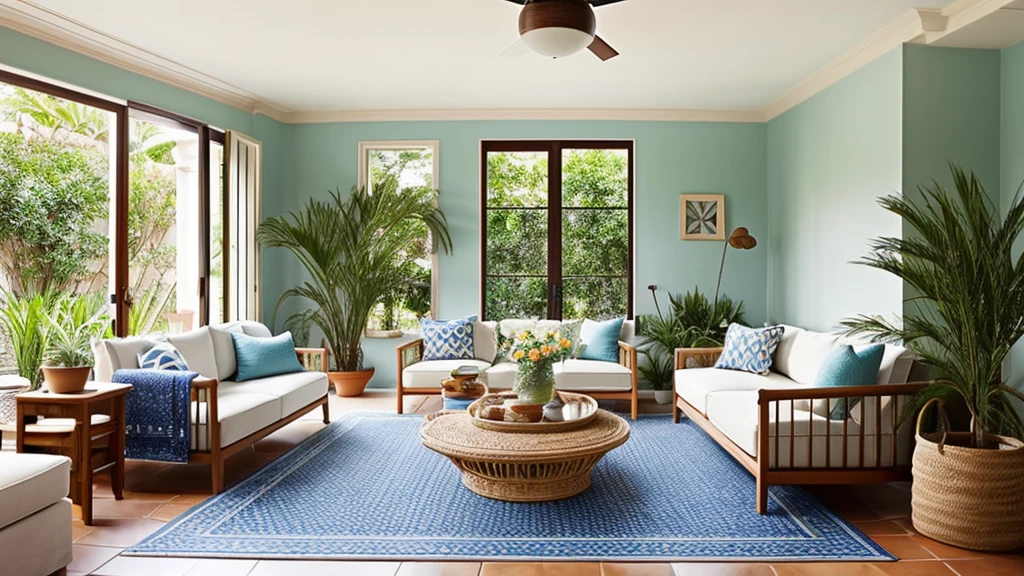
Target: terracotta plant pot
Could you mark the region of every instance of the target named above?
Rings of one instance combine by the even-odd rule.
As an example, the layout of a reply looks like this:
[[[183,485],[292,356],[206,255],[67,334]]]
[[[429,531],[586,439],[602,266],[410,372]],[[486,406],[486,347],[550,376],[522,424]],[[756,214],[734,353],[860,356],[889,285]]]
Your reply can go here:
[[[375,372],[374,367],[360,371],[344,372],[329,372],[328,375],[329,380],[334,386],[338,395],[342,397],[354,397],[359,396],[363,393],[366,386],[373,376]]]
[[[58,394],[67,394],[81,392],[85,387],[92,369],[92,366],[82,366],[80,367],[42,367],[43,376],[48,389],[53,393]]]

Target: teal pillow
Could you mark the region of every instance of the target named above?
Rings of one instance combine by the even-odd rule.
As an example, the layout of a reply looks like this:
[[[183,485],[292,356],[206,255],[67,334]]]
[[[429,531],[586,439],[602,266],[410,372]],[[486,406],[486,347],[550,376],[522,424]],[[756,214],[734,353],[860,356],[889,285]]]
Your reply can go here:
[[[302,372],[303,368],[299,362],[295,350],[295,345],[291,333],[287,332],[272,338],[250,336],[243,333],[231,332],[237,361],[237,373],[234,380],[240,382],[289,373]]]
[[[577,358],[587,360],[603,361],[617,363],[619,359],[618,348],[618,341],[625,318],[618,318],[601,322],[584,320],[580,329],[580,339],[584,347]]]
[[[815,387],[860,386],[875,384],[884,353],[885,348],[883,344],[875,344],[856,351],[851,345],[839,345],[824,360],[815,379]],[[852,398],[849,407],[845,398],[832,400],[829,417],[834,420],[844,420],[848,417],[849,411],[859,402],[860,398]]]

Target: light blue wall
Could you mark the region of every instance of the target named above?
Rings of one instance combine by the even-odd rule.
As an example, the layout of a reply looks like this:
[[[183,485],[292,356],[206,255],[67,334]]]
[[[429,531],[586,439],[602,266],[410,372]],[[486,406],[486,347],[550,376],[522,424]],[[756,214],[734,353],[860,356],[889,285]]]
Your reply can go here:
[[[1004,211],[1008,209],[1024,179],[1024,41],[1001,51],[1001,128],[1000,159],[1001,201]],[[1019,389],[1024,389],[1024,343],[1019,343],[1011,352],[1007,379]],[[1019,403],[1020,412],[1024,415],[1024,403]]]
[[[726,194],[727,227],[747,226],[755,237],[763,238],[766,232],[766,126],[761,124],[646,122],[464,121],[460,122],[343,123],[288,126],[286,136],[285,189],[279,197],[265,199],[266,216],[299,209],[309,197],[326,198],[328,189],[348,190],[357,180],[358,142],[377,140],[439,140],[441,206],[450,221],[455,253],[440,258],[440,317],[455,317],[479,313],[480,209],[480,141],[488,139],[634,139],[636,149],[636,215],[635,280],[637,313],[654,311],[646,286],[653,284],[676,293],[696,285],[713,292],[721,253],[721,242],[679,241],[679,195],[685,192]],[[750,323],[759,324],[767,318],[764,284],[768,255],[761,247],[749,252],[730,252],[722,291],[745,301]],[[264,309],[268,318],[281,291],[305,277],[296,261],[281,251],[267,251],[264,263]],[[365,341],[366,363],[378,369],[372,386],[394,386],[394,341]]]
[[[900,219],[878,207],[877,198],[901,190],[902,53],[898,48],[768,123],[768,308],[770,320],[818,330],[832,330],[840,319],[861,313],[890,314],[902,311],[902,283],[890,275],[850,263],[867,254],[869,237],[900,235]]]

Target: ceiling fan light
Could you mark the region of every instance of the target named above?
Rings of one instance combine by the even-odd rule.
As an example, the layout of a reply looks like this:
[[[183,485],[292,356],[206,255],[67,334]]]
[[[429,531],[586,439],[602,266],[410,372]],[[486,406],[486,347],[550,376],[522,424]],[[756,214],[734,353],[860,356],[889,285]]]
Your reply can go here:
[[[524,32],[521,37],[523,42],[533,51],[543,56],[554,58],[566,57],[577,53],[585,49],[593,42],[594,36],[583,31],[571,28],[561,27],[544,27]]]

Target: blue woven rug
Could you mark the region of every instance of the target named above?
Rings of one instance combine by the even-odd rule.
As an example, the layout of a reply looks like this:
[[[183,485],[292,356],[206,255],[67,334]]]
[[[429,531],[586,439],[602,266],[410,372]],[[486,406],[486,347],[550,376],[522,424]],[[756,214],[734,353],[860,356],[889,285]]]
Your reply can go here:
[[[297,559],[518,560],[729,560],[748,561],[827,560],[886,561],[894,558],[799,487],[771,487],[770,513],[761,517],[755,510],[755,480],[701,430],[689,421],[673,425],[669,417],[651,416],[632,423],[631,440],[608,455],[594,468],[592,488],[575,498],[557,502],[522,504],[498,502],[476,495],[462,486],[459,472],[446,458],[423,447],[417,435],[423,417],[374,414],[349,414],[224,493],[198,505],[128,551],[129,555]]]

